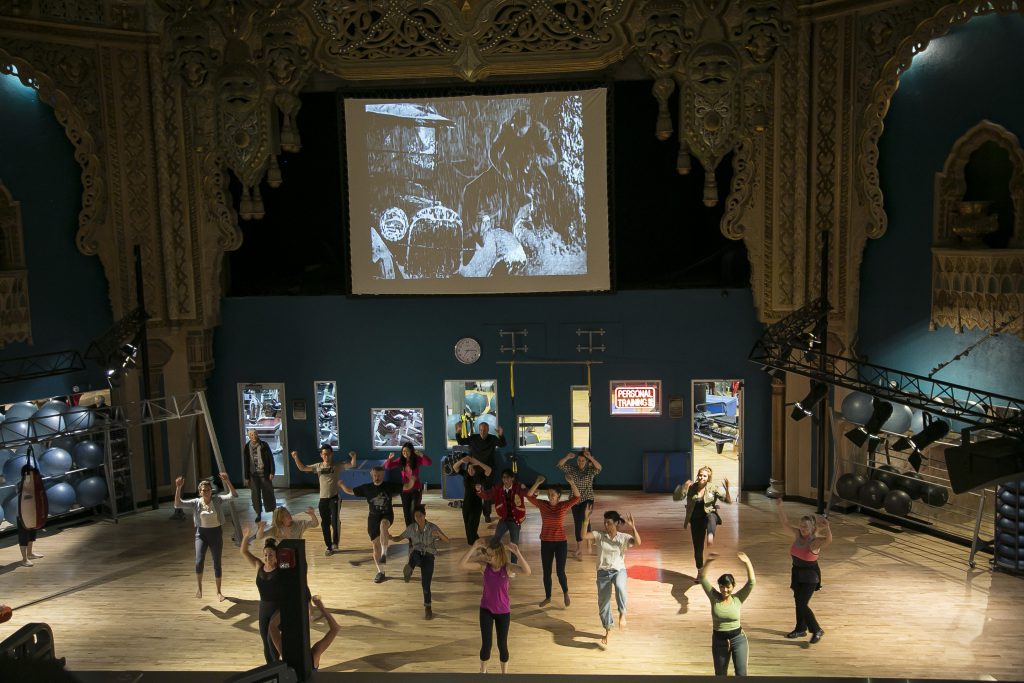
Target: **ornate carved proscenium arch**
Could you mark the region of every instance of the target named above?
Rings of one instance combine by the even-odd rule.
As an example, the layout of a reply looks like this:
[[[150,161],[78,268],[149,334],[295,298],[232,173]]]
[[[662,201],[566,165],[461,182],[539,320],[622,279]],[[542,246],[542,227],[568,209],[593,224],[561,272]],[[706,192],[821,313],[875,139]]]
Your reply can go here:
[[[11,55],[0,47],[0,73],[17,76],[23,84],[38,91],[40,99],[52,107],[57,120],[64,129],[74,148],[74,156],[81,169],[82,195],[82,204],[78,220],[79,226],[76,238],[78,249],[85,255],[96,255],[100,247],[96,235],[105,218],[106,210],[106,191],[96,144],[85,122],[85,118],[66,94],[56,87],[52,79],[25,60]]]
[[[915,55],[923,51],[932,40],[944,36],[954,27],[965,23],[974,17],[994,13],[1006,14],[1017,13],[1024,15],[1024,0],[967,0],[945,6],[929,19],[920,24],[912,34],[903,40],[882,69],[881,76],[875,84],[862,118],[862,131],[860,139],[860,163],[858,171],[860,192],[869,215],[865,230],[867,238],[878,238],[885,234],[887,227],[887,217],[885,213],[878,169],[879,153],[878,144],[884,128],[884,120],[899,84],[900,77],[908,70]]]

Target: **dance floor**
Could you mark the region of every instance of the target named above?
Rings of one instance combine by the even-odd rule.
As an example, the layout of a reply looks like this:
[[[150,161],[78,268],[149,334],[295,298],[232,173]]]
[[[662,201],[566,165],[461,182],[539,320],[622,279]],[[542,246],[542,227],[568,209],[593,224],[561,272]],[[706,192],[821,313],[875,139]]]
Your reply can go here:
[[[789,535],[777,525],[772,502],[759,493],[745,493],[737,504],[726,507],[714,550],[722,555],[713,575],[727,571],[743,576],[736,550],[748,552],[757,573],[757,586],[743,610],[743,626],[750,639],[749,673],[760,676],[937,678],[1020,680],[1024,667],[1024,579],[988,570],[984,555],[974,571],[967,566],[968,549],[913,532],[877,527],[864,516],[833,514],[834,543],[822,555],[823,587],[811,603],[827,634],[819,644],[784,638],[794,622],[788,555]],[[16,540],[9,536],[0,550],[0,601],[15,608],[13,620],[0,626],[2,639],[27,622],[46,622],[52,627],[58,656],[66,657],[68,670],[241,671],[263,664],[256,617],[258,600],[253,573],[229,541],[225,546],[224,602],[217,601],[209,559],[203,599],[194,598],[192,521],[169,521],[170,506],[161,509],[42,533],[35,549],[46,555],[31,568],[20,568]],[[597,615],[594,556],[568,562],[571,607],[563,607],[556,579],[553,604],[540,609],[539,513],[529,508],[520,543],[536,573],[512,579],[511,672],[535,674],[711,675],[709,603],[695,579],[689,532],[682,529],[682,506],[667,495],[598,491],[597,513],[610,509],[634,513],[644,544],[628,552],[628,627],[614,632],[607,652],[597,648],[602,629]],[[366,535],[366,503],[346,501],[342,507],[342,552],[327,558],[319,529],[306,533],[310,587],[336,615],[342,632],[321,661],[321,672],[476,672],[478,665],[480,576],[458,570],[456,562],[466,548],[461,515],[432,491],[425,496],[429,517],[453,538],[441,552],[433,582],[433,621],[424,621],[418,573],[408,585],[401,579],[406,547],[391,547],[387,582],[377,585]],[[316,502],[315,491],[278,491],[295,514]],[[785,503],[790,518],[810,512],[805,504]],[[248,518],[250,513],[243,497],[234,505]],[[315,621],[313,639],[325,628]]]

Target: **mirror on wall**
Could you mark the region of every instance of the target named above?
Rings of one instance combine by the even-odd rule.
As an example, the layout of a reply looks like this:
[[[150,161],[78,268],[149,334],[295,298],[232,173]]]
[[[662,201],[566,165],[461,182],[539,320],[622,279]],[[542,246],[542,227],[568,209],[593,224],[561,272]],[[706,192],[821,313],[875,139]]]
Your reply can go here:
[[[490,430],[493,434],[498,426],[497,399],[497,381],[493,379],[475,379],[471,380],[445,380],[444,385],[445,414],[446,418],[446,448],[456,447],[456,425],[461,425],[463,435],[469,435],[476,432],[478,422],[487,422],[490,426]]]
[[[552,415],[520,415],[517,419],[517,425],[518,449],[523,450],[550,450],[553,444],[552,435]]]
[[[741,484],[742,458],[743,380],[738,379],[692,380],[692,426],[693,478],[700,467],[707,466],[712,467],[714,483],[720,483],[728,477],[733,495],[739,494]]]
[[[336,450],[340,442],[339,437],[339,426],[337,406],[337,383],[333,381],[314,381],[314,394],[316,402],[317,445],[327,444]]]
[[[249,430],[254,429],[260,439],[268,443],[274,458],[276,474],[274,480],[274,488],[287,487],[289,483],[285,413],[285,387],[283,383],[238,383],[239,408],[241,417],[241,445],[247,441]]]

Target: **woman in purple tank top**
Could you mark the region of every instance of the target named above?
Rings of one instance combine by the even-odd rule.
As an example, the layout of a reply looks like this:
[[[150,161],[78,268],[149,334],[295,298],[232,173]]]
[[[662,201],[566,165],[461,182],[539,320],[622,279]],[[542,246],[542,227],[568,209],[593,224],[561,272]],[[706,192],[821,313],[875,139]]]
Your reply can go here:
[[[480,571],[483,576],[483,587],[479,615],[482,643],[480,654],[480,673],[486,673],[492,644],[492,630],[496,630],[501,671],[506,674],[509,657],[507,642],[511,619],[509,595],[509,579],[516,575],[510,571],[510,558],[514,553],[518,559],[515,569],[525,575],[531,575],[531,569],[520,549],[515,543],[503,544],[499,538],[493,537],[489,543],[484,539],[478,539],[460,561],[460,567],[468,571]]]

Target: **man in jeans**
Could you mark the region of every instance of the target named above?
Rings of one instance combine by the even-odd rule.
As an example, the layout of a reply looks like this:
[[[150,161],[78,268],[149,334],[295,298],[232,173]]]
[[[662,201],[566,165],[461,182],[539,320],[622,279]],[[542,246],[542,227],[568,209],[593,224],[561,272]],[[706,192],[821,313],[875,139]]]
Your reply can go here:
[[[242,455],[244,465],[243,484],[250,488],[255,516],[255,521],[259,522],[261,518],[261,510],[272,513],[276,507],[276,500],[272,482],[275,472],[273,455],[268,443],[259,438],[255,429],[251,429],[248,433],[249,441],[243,446]]]
[[[333,463],[333,448],[325,442],[320,449],[321,463],[309,466],[300,462],[297,450],[290,454],[299,471],[318,473],[320,497],[318,507],[321,519],[321,526],[326,547],[325,556],[331,556],[340,546],[340,526],[339,521],[340,503],[338,482],[341,472],[356,465],[356,451],[349,451],[349,463]]]
[[[501,475],[501,483],[489,489],[484,489],[482,485],[476,485],[477,494],[482,500],[491,502],[494,506],[494,512],[499,520],[495,530],[495,538],[501,540],[507,531],[513,544],[518,544],[521,526],[526,514],[526,498],[527,490],[525,486],[516,480],[514,473],[507,468]],[[514,563],[518,560],[513,553],[510,560]]]

